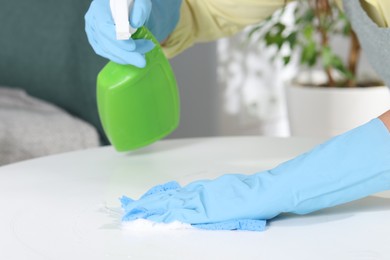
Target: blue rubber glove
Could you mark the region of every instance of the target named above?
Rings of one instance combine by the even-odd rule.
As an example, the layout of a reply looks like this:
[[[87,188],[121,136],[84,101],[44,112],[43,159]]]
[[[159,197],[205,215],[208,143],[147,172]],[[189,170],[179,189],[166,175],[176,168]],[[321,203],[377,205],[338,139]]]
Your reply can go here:
[[[199,229],[214,230],[234,230],[257,231],[264,231],[266,226],[266,220],[242,219],[235,220],[221,221],[223,222],[210,223],[192,224],[192,226]],[[150,196],[153,196],[157,193],[165,192],[169,190],[177,190],[181,189],[180,184],[174,181],[159,185],[152,188],[143,195],[142,198],[143,199]],[[122,220],[125,221],[133,220],[141,218],[144,219],[151,215],[158,214],[160,212],[152,212],[152,211],[140,208],[132,209],[130,213],[125,215]],[[122,208],[126,209],[133,206],[128,205],[134,203],[134,200],[128,197],[124,196],[119,200],[121,200]]]
[[[180,8],[183,0],[151,0],[152,4],[152,9],[151,14],[145,25],[149,29],[159,42],[164,42],[172,32],[175,28],[179,20],[180,14]]]
[[[90,44],[97,54],[117,63],[122,64],[131,64],[141,68],[146,65],[145,54],[154,48],[153,41],[139,39],[139,40],[130,39],[125,41],[116,39],[115,26],[111,13],[109,0],[93,0],[85,16],[85,29]],[[133,28],[138,28],[144,25],[148,28],[159,41],[164,41],[173,30],[178,22],[180,10],[181,0],[134,0],[134,4],[130,13],[130,17],[129,22]]]
[[[125,212],[123,221],[129,221],[139,218],[168,223],[176,220],[186,223],[194,224],[217,223],[231,220],[250,219],[270,219],[284,212],[303,214],[355,200],[390,188],[390,133],[379,119],[374,119],[368,123],[332,139],[308,152],[282,164],[273,169],[251,175],[232,174],[223,176],[211,181],[196,181],[182,188],[165,190],[148,194],[137,201],[129,201],[123,203]]]
[[[116,38],[115,25],[111,13],[109,0],[93,0],[85,16],[85,29],[89,42],[97,54],[117,63],[122,64],[131,64],[138,67],[144,67],[146,64],[144,54],[154,48],[154,44],[148,40],[135,40],[131,39],[127,40],[117,40]],[[145,23],[151,11],[151,4],[150,0],[135,0],[130,16],[130,24],[135,28],[139,28]]]

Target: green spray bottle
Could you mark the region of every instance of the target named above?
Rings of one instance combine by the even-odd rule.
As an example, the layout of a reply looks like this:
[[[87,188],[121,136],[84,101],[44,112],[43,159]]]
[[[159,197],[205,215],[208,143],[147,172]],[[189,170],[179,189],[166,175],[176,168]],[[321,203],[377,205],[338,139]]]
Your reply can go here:
[[[100,72],[97,79],[97,99],[99,115],[105,132],[112,145],[119,151],[128,151],[143,147],[163,138],[174,130],[179,125],[179,97],[177,85],[172,69],[158,42],[152,34],[144,26],[135,31],[129,26],[128,13],[132,5],[132,0],[110,0],[111,9],[116,26],[117,39],[129,39],[130,35],[134,39],[145,39],[152,40],[155,45],[154,49],[146,54],[146,65],[143,69],[130,65],[121,65],[110,61]]]

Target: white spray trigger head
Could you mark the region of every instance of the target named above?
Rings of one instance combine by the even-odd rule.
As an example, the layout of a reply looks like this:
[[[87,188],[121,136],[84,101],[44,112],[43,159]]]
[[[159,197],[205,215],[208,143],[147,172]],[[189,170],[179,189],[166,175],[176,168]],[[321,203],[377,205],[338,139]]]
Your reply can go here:
[[[110,6],[112,15],[114,20],[116,31],[116,36],[117,40],[128,40],[131,36],[136,30],[136,29],[131,27],[129,21],[129,13],[132,8],[134,0],[110,0]]]

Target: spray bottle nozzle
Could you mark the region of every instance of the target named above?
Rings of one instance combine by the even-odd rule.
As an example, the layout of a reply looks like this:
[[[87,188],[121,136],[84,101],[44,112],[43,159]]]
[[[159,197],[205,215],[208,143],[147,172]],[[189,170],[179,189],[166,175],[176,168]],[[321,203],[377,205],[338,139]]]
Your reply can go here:
[[[136,29],[131,27],[129,23],[129,13],[133,5],[133,0],[110,0],[110,6],[112,15],[115,23],[116,31],[116,36],[117,40],[128,40],[131,36],[136,30]]]

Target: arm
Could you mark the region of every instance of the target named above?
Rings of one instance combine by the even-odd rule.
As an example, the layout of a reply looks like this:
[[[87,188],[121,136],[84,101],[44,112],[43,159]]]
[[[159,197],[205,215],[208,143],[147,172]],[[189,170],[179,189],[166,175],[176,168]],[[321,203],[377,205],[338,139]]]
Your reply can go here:
[[[170,58],[178,54],[191,46],[197,42],[211,41],[220,38],[232,35],[249,25],[255,24],[260,22],[269,16],[277,9],[281,7],[287,2],[292,1],[278,0],[244,0],[240,1],[234,0],[183,0],[179,22],[175,29],[168,39],[164,43],[164,53]],[[386,0],[362,0],[362,3],[369,16],[381,27],[389,27],[390,23],[390,1]],[[340,7],[342,7],[342,0],[335,0]]]
[[[277,9],[283,6],[288,1],[282,0],[200,0],[183,0],[181,8],[179,21],[175,29],[168,39],[164,43],[164,52],[169,58],[174,56],[188,48],[197,42],[211,41],[220,38],[232,35],[241,30],[248,25],[255,24],[260,22],[269,16]]]
[[[382,27],[389,27],[390,25],[390,1],[386,0],[359,0],[370,18],[379,26]],[[343,8],[342,0],[335,0],[337,4],[340,9],[344,9]]]
[[[145,25],[156,37],[159,41],[163,43],[164,51],[167,57],[172,57],[197,42],[210,41],[236,33],[248,25],[258,23],[269,16],[277,9],[285,4],[289,0],[173,0],[135,0],[130,14],[130,24],[135,28]],[[86,30],[89,41],[96,53],[118,63],[125,64],[131,64],[141,67],[145,66],[143,55],[154,47],[150,42],[130,39],[126,41],[117,41],[114,36],[115,28],[111,15],[109,0],[93,0],[85,17],[86,23]]]
[[[216,223],[234,220],[246,219],[259,220],[272,218],[283,212],[305,214],[321,209],[334,206],[365,197],[371,194],[390,189],[390,133],[380,119],[374,119],[366,124],[333,138],[309,151],[270,170],[249,175],[235,174],[227,174],[213,180],[204,180],[191,183],[184,187],[167,191],[163,190],[152,195],[146,195],[137,201],[126,199],[122,200],[125,215],[123,220],[130,221],[139,218],[143,218],[158,222],[164,222],[168,223],[176,220],[186,223],[195,224]],[[389,111],[385,116],[388,120]]]
[[[390,110],[386,112],[380,116],[379,117],[379,118],[385,125],[389,131],[390,133]]]
[[[386,0],[362,0],[361,3],[363,7],[372,20],[379,26],[382,27],[389,27],[390,25],[390,1]]]

